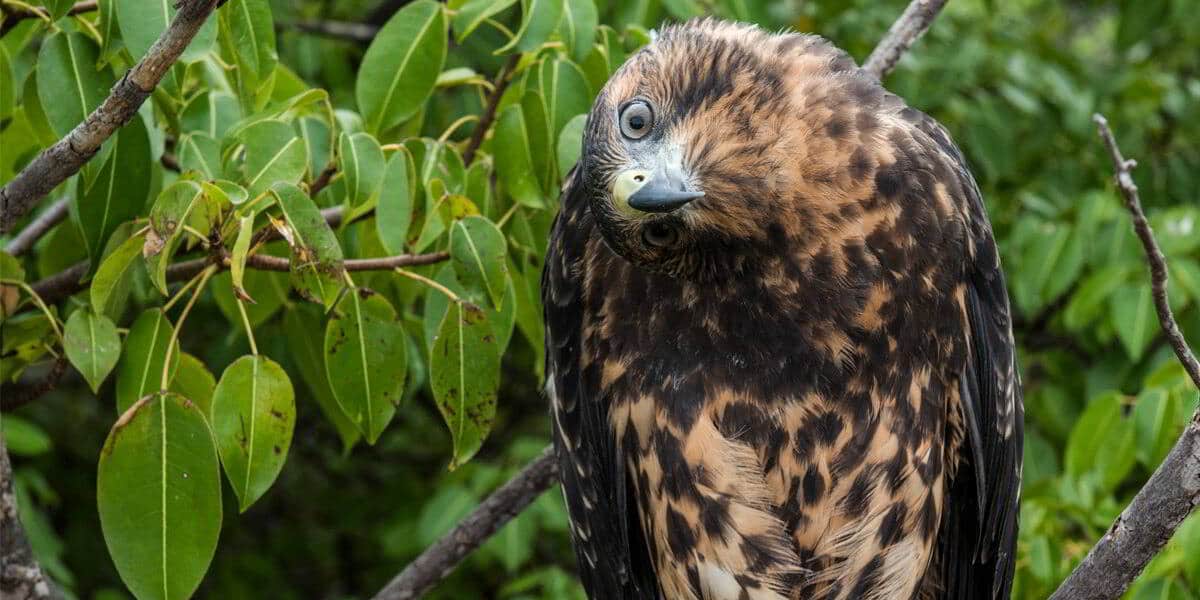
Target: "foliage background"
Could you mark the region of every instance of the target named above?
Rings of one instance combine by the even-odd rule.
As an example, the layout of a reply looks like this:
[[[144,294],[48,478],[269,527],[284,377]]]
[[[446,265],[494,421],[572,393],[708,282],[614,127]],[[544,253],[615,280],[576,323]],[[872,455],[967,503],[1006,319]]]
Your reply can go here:
[[[1186,335],[1200,341],[1200,63],[1200,37],[1191,0],[1014,1],[955,0],[885,84],[946,125],[963,149],[983,190],[1001,246],[1017,317],[1028,424],[1016,598],[1045,598],[1090,547],[1165,454],[1198,400],[1159,333],[1141,253],[1110,180],[1111,167],[1089,119],[1096,110],[1109,116],[1126,154],[1140,160],[1135,179],[1172,268],[1172,300]],[[453,443],[426,385],[406,385],[407,402],[374,446],[359,442],[350,449],[315,403],[297,342],[320,312],[286,290],[286,279],[251,271],[256,299],[270,296],[282,309],[268,312],[254,326],[262,352],[286,366],[296,389],[298,416],[289,458],[274,486],[243,515],[228,488],[219,547],[198,597],[366,598],[548,442],[535,327],[520,323],[504,356],[496,422],[476,458],[448,472]],[[4,416],[3,427],[17,469],[22,515],[43,566],[79,598],[120,598],[126,594],[101,537],[96,505],[96,459],[116,412],[112,379],[95,396],[82,378],[74,375],[47,397]],[[702,12],[824,34],[861,61],[907,2],[760,0],[678,0],[596,1],[609,51],[633,50],[659,22]],[[558,490],[552,490],[474,555],[431,595],[436,598],[579,598]],[[365,45],[300,31],[292,23],[316,20],[365,21],[378,0],[274,2],[279,62],[297,75],[293,88],[325,88],[336,108],[357,111],[355,87]],[[181,346],[218,374],[248,348],[237,314],[217,301],[228,280],[214,282],[198,303],[181,335]],[[1128,594],[1134,598],[1200,598],[1200,520],[1193,516]],[[436,139],[459,117],[480,112],[485,91],[471,84],[438,88],[417,119],[379,135],[382,144],[422,135]],[[504,224],[514,281],[534,289],[549,210],[521,209]],[[450,49],[444,69],[466,67],[491,80],[507,60],[491,52],[506,42],[500,30],[486,24]],[[54,273],[87,255],[75,227],[62,225],[22,261],[29,282]],[[414,345],[421,343],[427,293],[419,284],[384,272],[357,276],[358,283],[383,291],[400,308]],[[21,106],[27,74],[36,70],[45,26],[28,20],[4,37],[15,105]],[[7,181],[45,140],[8,112],[0,124],[0,181]],[[347,257],[381,255],[367,220],[338,232]],[[141,275],[117,326],[127,327],[142,308],[161,305],[162,299]],[[511,201],[502,192],[491,200],[472,198],[488,218],[498,222]],[[503,10],[495,19],[517,32],[528,1]],[[467,123],[447,138],[460,149],[473,127]],[[344,191],[336,185],[317,204],[336,205]],[[61,306],[64,316],[86,303],[86,294]],[[175,175],[155,169],[155,187]],[[541,54],[573,59],[553,46]],[[313,161],[305,180],[314,178],[321,164]],[[484,144],[485,163],[498,149]],[[413,269],[434,276],[439,267]]]

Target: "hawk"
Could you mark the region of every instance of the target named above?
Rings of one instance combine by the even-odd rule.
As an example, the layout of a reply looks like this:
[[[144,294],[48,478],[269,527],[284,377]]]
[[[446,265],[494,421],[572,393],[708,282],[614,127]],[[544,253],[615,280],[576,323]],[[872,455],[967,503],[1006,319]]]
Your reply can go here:
[[[940,124],[887,91],[842,51],[814,35],[768,33],[752,26],[704,19],[666,28],[618,70],[597,97],[587,119],[581,158],[565,185],[549,245],[542,285],[546,328],[547,380],[556,449],[582,584],[592,599],[710,600],[1008,598],[1013,573],[1022,454],[1023,413],[1004,277],[980,192],[959,151]]]

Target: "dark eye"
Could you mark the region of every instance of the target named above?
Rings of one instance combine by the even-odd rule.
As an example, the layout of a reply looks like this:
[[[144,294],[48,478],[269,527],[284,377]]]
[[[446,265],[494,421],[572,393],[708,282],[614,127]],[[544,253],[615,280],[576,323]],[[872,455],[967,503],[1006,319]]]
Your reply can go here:
[[[627,138],[635,140],[643,138],[651,130],[653,122],[653,114],[648,103],[639,100],[630,103],[623,109],[620,115],[620,126],[622,134]]]
[[[678,241],[678,234],[675,228],[665,223],[659,222],[652,222],[643,231],[643,238],[646,243],[651,246],[662,248],[673,246]]]

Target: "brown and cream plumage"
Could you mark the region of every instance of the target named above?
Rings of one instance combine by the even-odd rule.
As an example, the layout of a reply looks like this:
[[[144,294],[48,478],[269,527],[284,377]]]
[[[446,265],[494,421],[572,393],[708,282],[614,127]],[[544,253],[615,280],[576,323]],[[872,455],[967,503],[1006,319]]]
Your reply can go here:
[[[547,379],[561,473],[583,585],[593,599],[659,598],[687,600],[1007,598],[1013,570],[1022,444],[1022,407],[1003,275],[980,193],[961,154],[939,124],[886,91],[841,51],[812,35],[766,33],[751,26],[704,20],[667,28],[612,76],[589,113],[581,159],[565,186],[543,278],[547,347]]]

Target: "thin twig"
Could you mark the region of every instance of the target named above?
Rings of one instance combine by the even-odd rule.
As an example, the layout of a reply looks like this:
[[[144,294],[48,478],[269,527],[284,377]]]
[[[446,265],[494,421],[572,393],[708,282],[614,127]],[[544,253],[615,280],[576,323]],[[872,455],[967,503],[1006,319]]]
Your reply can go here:
[[[218,0],[182,0],[176,16],[139,62],[123,76],[100,106],[63,138],[37,156],[0,190],[0,233],[6,233],[48,193],[79,170],[97,151],[102,143],[132,118],[216,7]]]
[[[63,594],[45,574],[34,556],[25,531],[19,517],[13,485],[13,472],[2,431],[0,431],[0,598],[18,600],[32,600],[61,599]]]
[[[913,0],[899,18],[889,29],[885,36],[874,49],[862,68],[880,79],[892,71],[902,56],[926,31],[948,0]]]
[[[32,7],[32,10],[9,5],[0,5],[2,8],[3,22],[0,26],[0,37],[7,33],[21,21],[32,18],[49,19],[50,15],[49,11],[41,7]],[[98,4],[96,0],[76,2],[68,11],[67,15],[75,15],[97,10]]]
[[[55,226],[66,218],[69,212],[69,198],[65,197],[58,200],[34,219],[17,235],[11,239],[5,248],[6,252],[14,256],[20,256],[29,250],[32,246]]]
[[[426,265],[446,261],[450,255],[446,252],[435,252],[426,254],[405,254],[379,258],[351,259],[343,261],[344,269],[349,272],[385,270],[390,270],[400,267]],[[286,258],[260,254],[247,256],[246,267],[260,270],[286,272],[290,270],[290,261]]]
[[[1197,410],[1168,455],[1105,534],[1052,596],[1051,600],[1105,600],[1119,597],[1172,536],[1184,519],[1200,505],[1200,410]],[[1117,187],[1132,218],[1133,227],[1143,246],[1149,267],[1154,301],[1159,321],[1173,350],[1196,387],[1200,390],[1200,365],[1175,321],[1168,300],[1168,266],[1143,211],[1137,187],[1131,173],[1137,162],[1123,157],[1104,116],[1096,114],[1093,118],[1113,162]]]
[[[495,118],[499,102],[510,83],[521,54],[514,54],[503,66],[494,83],[492,91],[488,95],[485,105],[485,109],[474,129],[462,156],[465,165],[469,166],[473,161],[476,153],[483,141]]]
[[[289,28],[333,39],[343,40],[360,44],[369,44],[378,32],[379,27],[371,24],[330,20],[299,20],[301,21],[283,22],[278,24],[277,29],[285,29]]]
[[[557,481],[557,463],[552,447],[547,447],[538,458],[531,462],[518,474],[493,493],[448,533],[428,548],[380,591],[372,600],[409,600],[420,597],[453,570],[458,563],[510,520],[521,512]]]
[[[0,386],[0,409],[10,411],[30,403],[56,388],[65,373],[68,362],[65,357],[58,357],[52,362],[49,370],[33,382],[23,382]]]

